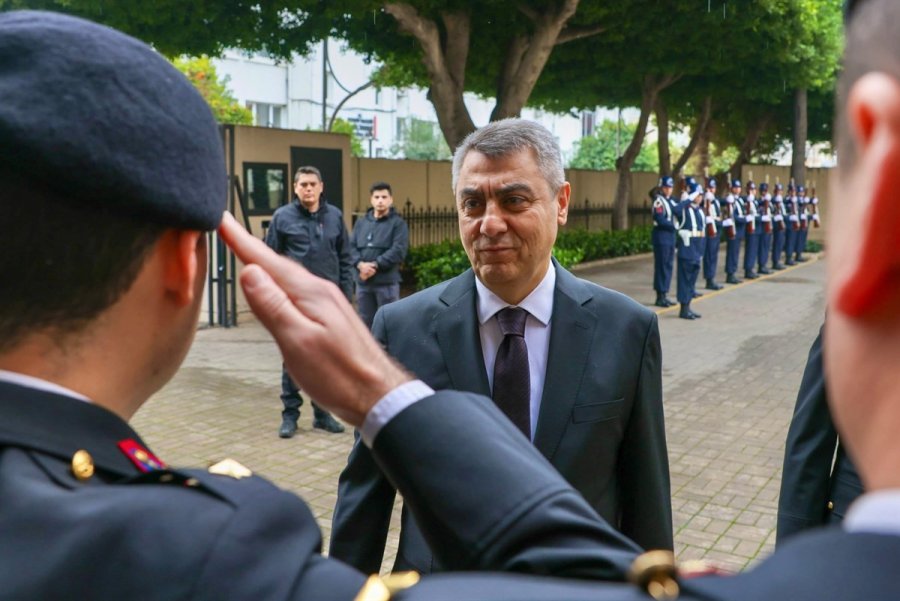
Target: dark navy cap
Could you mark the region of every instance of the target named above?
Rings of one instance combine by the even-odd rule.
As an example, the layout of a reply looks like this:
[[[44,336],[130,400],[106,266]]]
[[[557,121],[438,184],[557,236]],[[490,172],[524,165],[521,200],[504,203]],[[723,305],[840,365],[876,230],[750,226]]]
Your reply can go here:
[[[759,189],[761,192],[765,192],[767,191],[769,187],[768,183],[767,183],[764,182],[759,185]]]
[[[663,176],[660,179],[659,187],[674,187],[674,179],[670,176]]]
[[[797,187],[797,191],[798,193],[802,193],[805,192],[805,186],[803,185],[798,185]]]
[[[779,183],[776,183],[775,186],[775,190],[779,190],[777,191],[783,190],[783,184]]]
[[[711,177],[709,177],[706,184],[708,188],[716,189],[717,185],[715,178]]]
[[[691,176],[687,176],[685,179],[686,188],[691,189],[697,185],[695,178]]]
[[[732,188],[740,188],[741,186],[741,181],[738,179],[734,179],[736,180],[732,180],[731,185]]]
[[[752,181],[748,181],[747,185],[747,189],[756,189],[756,184]]]
[[[0,15],[0,170],[51,191],[72,202],[111,210],[175,228],[209,230],[218,226],[225,207],[227,185],[223,151],[217,124],[206,102],[187,79],[166,60],[147,45],[118,31],[81,19],[55,13],[32,11],[13,11]]]

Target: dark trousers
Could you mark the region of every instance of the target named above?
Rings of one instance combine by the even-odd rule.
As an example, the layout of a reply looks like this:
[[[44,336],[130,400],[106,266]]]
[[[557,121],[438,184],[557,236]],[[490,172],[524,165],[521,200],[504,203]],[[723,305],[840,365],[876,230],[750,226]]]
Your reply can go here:
[[[281,397],[284,407],[282,413],[283,418],[289,418],[295,421],[299,418],[300,411],[303,401],[300,391],[283,366],[281,383],[282,389]],[[314,412],[314,417],[318,419],[323,418],[330,414],[311,401]]]
[[[758,236],[758,240],[757,263],[760,270],[766,267],[769,259],[770,250],[772,246],[772,240],[773,234],[762,232]]]
[[[727,275],[732,275],[737,271],[741,244],[743,236],[738,236],[733,239],[728,239],[726,242],[726,254],[725,271]]]
[[[675,251],[674,245],[653,245],[654,261],[654,277],[653,284],[654,290],[660,293],[666,294],[670,289]]]
[[[797,259],[802,258],[802,253],[804,252],[808,235],[808,228],[806,229],[802,229],[796,233],[798,234],[795,248],[795,255]]]
[[[778,231],[778,225],[776,224],[773,234],[772,257],[773,266],[782,263],[782,257],[785,245],[785,230]]]
[[[718,233],[714,236],[707,236],[705,240],[706,241],[703,259],[703,272],[705,280],[714,280],[716,274],[719,250],[720,246],[720,237]]]
[[[378,308],[382,306],[398,300],[400,295],[400,283],[376,285],[371,286],[364,283],[357,283],[357,303],[358,313],[368,328],[371,329],[375,314]]]
[[[756,266],[758,249],[758,241],[759,235],[756,233],[750,234],[748,233],[745,237],[745,244],[744,267],[745,273],[752,272]]]
[[[701,265],[700,261],[683,259],[679,258],[677,262],[678,275],[677,284],[677,299],[680,304],[687,305],[693,300],[697,278],[699,274]]]
[[[788,223],[787,226],[785,240],[785,253],[787,262],[793,262],[793,257],[796,250],[796,241],[800,231],[794,231],[790,223]]]

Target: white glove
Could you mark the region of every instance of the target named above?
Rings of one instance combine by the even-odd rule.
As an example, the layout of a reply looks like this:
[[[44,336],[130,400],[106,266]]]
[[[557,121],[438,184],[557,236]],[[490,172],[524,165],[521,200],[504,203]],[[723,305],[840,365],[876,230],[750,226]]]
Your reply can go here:
[[[793,214],[789,216],[789,221],[794,222],[798,222],[799,220],[798,216]]]
[[[775,215],[773,219],[775,220],[773,221],[779,222],[783,221],[783,216],[781,215]]]
[[[820,218],[818,214],[813,215],[814,222],[820,222]]]
[[[729,194],[726,198],[726,202],[730,203],[728,204],[733,204],[735,201],[735,199],[733,195]]]
[[[706,224],[714,224],[715,222],[715,218],[712,216],[706,216]]]
[[[770,222],[772,219],[772,217],[768,215],[763,215],[761,218],[762,222]]]
[[[690,246],[691,232],[687,230],[679,230],[679,235],[681,238],[684,246]]]
[[[715,198],[714,194],[708,191],[707,191],[704,196],[704,199],[707,200],[711,201]]]
[[[723,220],[722,225],[725,227],[730,227],[734,225],[734,221],[730,218],[727,218]]]
[[[687,200],[689,196],[687,192],[685,191],[684,190],[681,194],[680,199],[682,201]]]

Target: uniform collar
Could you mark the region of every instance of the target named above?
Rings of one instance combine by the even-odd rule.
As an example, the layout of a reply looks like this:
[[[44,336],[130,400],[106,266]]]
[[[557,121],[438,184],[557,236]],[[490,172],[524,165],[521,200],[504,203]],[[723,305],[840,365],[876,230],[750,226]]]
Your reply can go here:
[[[71,397],[75,399],[90,403],[92,401],[87,397],[70,389],[40,378],[19,373],[0,369],[0,382],[6,382],[34,389],[53,393],[58,395]]]
[[[900,489],[891,489],[867,493],[858,498],[851,506],[842,524],[845,530],[849,532],[861,532],[900,535]]]
[[[84,402],[72,396],[7,381],[0,381],[0,446],[14,446],[37,451],[54,456],[64,461],[69,461],[77,450],[85,450],[91,455],[96,467],[118,476],[134,476],[140,472],[118,445],[125,441],[133,441],[142,447],[146,446],[136,432],[121,418],[99,405]]]

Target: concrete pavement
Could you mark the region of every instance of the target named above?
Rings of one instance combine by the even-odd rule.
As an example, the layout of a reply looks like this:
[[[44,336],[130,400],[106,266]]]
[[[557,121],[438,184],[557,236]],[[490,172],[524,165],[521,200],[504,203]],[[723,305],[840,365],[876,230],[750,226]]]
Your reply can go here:
[[[704,316],[698,321],[679,320],[673,310],[659,310],[663,353],[664,399],[672,481],[676,550],[680,559],[708,558],[740,570],[771,551],[774,543],[774,528],[784,440],[808,350],[824,317],[824,261],[812,261],[783,272],[707,295],[695,301],[693,308]],[[134,417],[133,424],[160,457],[174,465],[207,465],[229,456],[302,496],[310,505],[327,540],[338,478],[354,439],[350,432],[334,435],[311,429],[311,408],[304,404],[297,437],[289,440],[278,439],[280,357],[268,334],[248,315],[241,315],[240,327],[229,329],[202,329],[179,374]],[[651,256],[580,268],[578,275],[629,294],[642,303],[653,302]],[[390,568],[396,548],[399,512],[395,512],[383,569]]]

